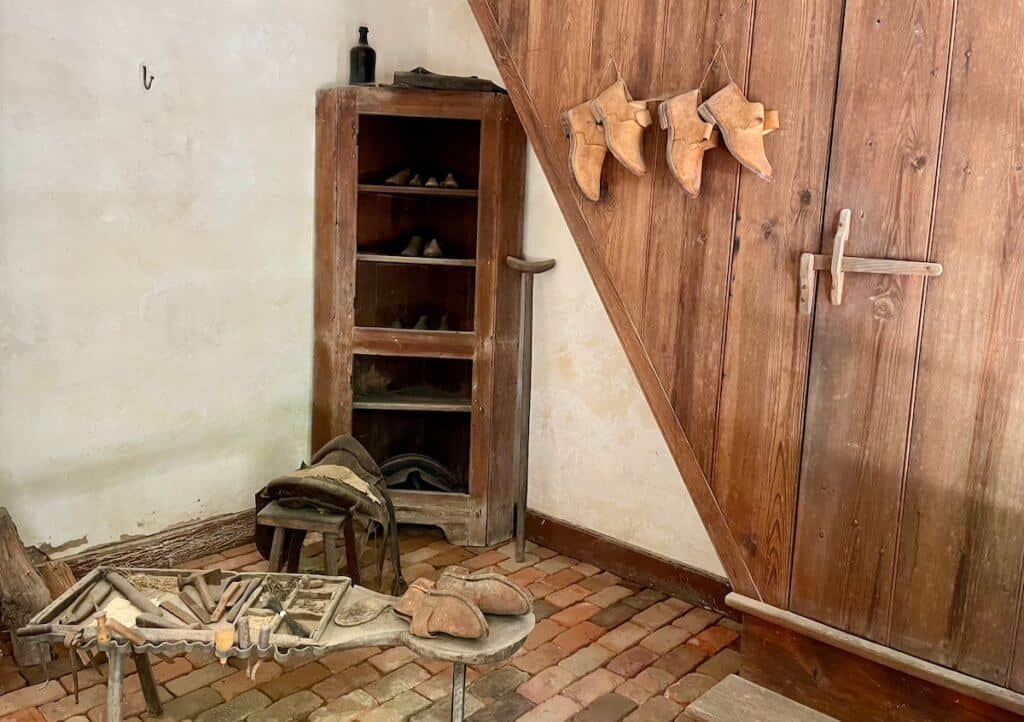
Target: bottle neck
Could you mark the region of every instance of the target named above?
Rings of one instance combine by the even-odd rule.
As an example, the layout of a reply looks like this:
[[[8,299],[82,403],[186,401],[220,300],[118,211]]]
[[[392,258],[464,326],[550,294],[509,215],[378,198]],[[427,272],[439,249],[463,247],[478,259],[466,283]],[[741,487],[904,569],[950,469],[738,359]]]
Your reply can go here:
[[[368,28],[360,27],[359,30],[359,44],[368,44]]]

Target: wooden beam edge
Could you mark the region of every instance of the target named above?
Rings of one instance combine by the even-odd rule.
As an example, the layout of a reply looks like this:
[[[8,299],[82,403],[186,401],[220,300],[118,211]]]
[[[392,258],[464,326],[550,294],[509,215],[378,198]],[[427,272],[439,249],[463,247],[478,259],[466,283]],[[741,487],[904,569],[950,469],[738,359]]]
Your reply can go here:
[[[726,604],[736,610],[769,622],[814,640],[894,670],[982,701],[1017,714],[1024,715],[1024,695],[965,674],[930,662],[851,634],[799,615],[734,592],[727,595]]]
[[[720,612],[736,619],[740,616],[726,604],[726,599],[731,590],[728,580],[712,573],[640,548],[533,510],[528,510],[526,520],[526,538],[542,546],[594,565],[630,581],[644,585],[691,603]]]
[[[657,375],[636,328],[630,319],[599,255],[589,226],[576,205],[559,190],[568,182],[558,171],[545,143],[532,144],[565,219],[614,328],[704,525],[734,588],[747,596],[762,598],[731,529],[672,407],[668,394]],[[486,0],[468,0],[469,4],[509,93],[510,98],[531,140],[543,138],[542,124],[529,98],[525,83],[514,64]]]

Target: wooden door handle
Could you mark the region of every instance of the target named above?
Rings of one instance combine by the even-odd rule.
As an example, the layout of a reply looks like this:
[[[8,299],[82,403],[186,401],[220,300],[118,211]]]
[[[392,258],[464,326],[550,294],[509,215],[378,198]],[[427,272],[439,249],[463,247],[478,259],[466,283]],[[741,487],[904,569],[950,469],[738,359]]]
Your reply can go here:
[[[800,258],[799,308],[802,314],[810,314],[814,301],[817,271],[830,270],[831,279],[830,300],[833,305],[841,305],[843,296],[845,273],[869,273],[891,275],[908,275],[938,277],[943,273],[943,267],[941,263],[879,258],[866,258],[845,256],[845,246],[849,237],[852,213],[850,209],[843,209],[840,215],[831,255],[803,253]]]

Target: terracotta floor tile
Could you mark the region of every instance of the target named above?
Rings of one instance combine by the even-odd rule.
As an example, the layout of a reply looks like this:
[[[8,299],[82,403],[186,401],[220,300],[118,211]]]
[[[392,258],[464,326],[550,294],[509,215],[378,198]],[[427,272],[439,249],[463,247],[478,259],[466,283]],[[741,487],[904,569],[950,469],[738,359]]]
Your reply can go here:
[[[721,626],[716,625],[707,628],[689,639],[686,643],[691,646],[695,646],[711,656],[728,646],[738,638],[739,634],[735,631]]]
[[[570,627],[574,626],[580,622],[589,620],[602,609],[588,602],[581,602],[566,608],[553,615],[549,618],[557,623],[566,627]]]
[[[609,670],[627,679],[635,676],[659,658],[647,648],[640,646],[635,646],[620,653],[606,664]]]
[[[518,668],[530,674],[536,674],[550,666],[555,665],[568,654],[554,644],[549,642],[525,654],[513,658],[512,664]]]
[[[547,595],[546,600],[558,607],[565,608],[583,600],[590,595],[590,591],[584,587],[574,584]]]
[[[527,587],[535,582],[544,579],[545,573],[539,570],[534,567],[530,567],[516,572],[509,576],[509,579],[521,587]]]
[[[577,582],[585,578],[578,572],[568,567],[554,572],[546,572],[550,575],[543,580],[556,589],[561,589]],[[543,563],[535,567],[543,571]]]
[[[525,698],[536,704],[540,704],[557,694],[576,679],[567,669],[556,666],[552,666],[540,672],[519,686],[516,691]]]
[[[664,655],[687,640],[686,639],[686,631],[676,627],[667,625],[653,632],[642,640],[640,644],[658,655]]]
[[[574,717],[574,722],[618,722],[638,706],[630,699],[616,693],[611,693],[602,696],[595,700]]]
[[[672,624],[686,631],[689,637],[697,634],[701,631],[717,621],[721,615],[702,608],[695,608],[673,621]]]
[[[583,621],[554,638],[553,643],[565,652],[566,656],[588,645],[603,635],[606,630],[588,621]]]
[[[539,621],[523,645],[526,650],[532,650],[549,641],[560,634],[566,631],[566,627],[556,622],[550,618]]]
[[[582,708],[574,701],[564,696],[555,696],[545,702],[519,718],[519,722],[563,722],[574,716]]]
[[[587,597],[586,600],[591,603],[602,608],[606,608],[633,595],[628,589],[619,585],[611,585]],[[580,585],[586,587],[585,583]]]
[[[604,668],[599,668],[569,685],[563,690],[562,694],[573,699],[581,705],[585,707],[603,695],[611,692],[624,681],[622,677]]]
[[[389,673],[416,659],[419,656],[406,647],[392,647],[368,659],[368,662],[383,674]]]
[[[698,673],[690,673],[666,689],[665,695],[679,705],[684,706],[689,704],[717,683],[717,679]]]
[[[631,622],[627,622],[603,635],[598,641],[599,644],[608,648],[617,653],[625,650],[636,644],[648,634],[647,629]]]

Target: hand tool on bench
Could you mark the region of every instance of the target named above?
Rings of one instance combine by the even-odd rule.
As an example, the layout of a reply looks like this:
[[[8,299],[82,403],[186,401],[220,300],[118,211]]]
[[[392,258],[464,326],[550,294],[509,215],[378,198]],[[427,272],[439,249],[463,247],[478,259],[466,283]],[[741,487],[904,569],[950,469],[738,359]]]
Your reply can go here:
[[[268,595],[266,607],[276,612],[292,633],[300,637],[309,637],[310,633],[305,627],[291,616],[284,608],[279,599],[272,595]]]
[[[169,600],[165,599],[158,602],[158,605],[165,611],[187,625],[190,625],[201,620],[194,614],[186,611]]]
[[[217,604],[211,615],[212,622],[219,622],[224,613],[229,605],[233,605],[242,591],[245,585],[239,581],[231,581],[221,594]]]
[[[209,613],[204,607],[200,600],[193,596],[189,588],[184,588],[179,591],[179,598],[192,613],[204,624],[209,624],[211,620]]]
[[[183,579],[179,579],[179,588],[183,588],[190,585],[194,587],[199,595],[200,600],[208,612],[212,612],[215,607],[215,603],[212,597],[208,584],[208,578],[211,574],[215,574],[219,576],[221,570],[214,569],[210,570],[203,570],[194,572]]]
[[[91,587],[84,595],[58,618],[58,624],[76,624],[80,623],[93,613],[98,606],[103,603],[110,594],[112,590],[110,583],[101,577]]]

